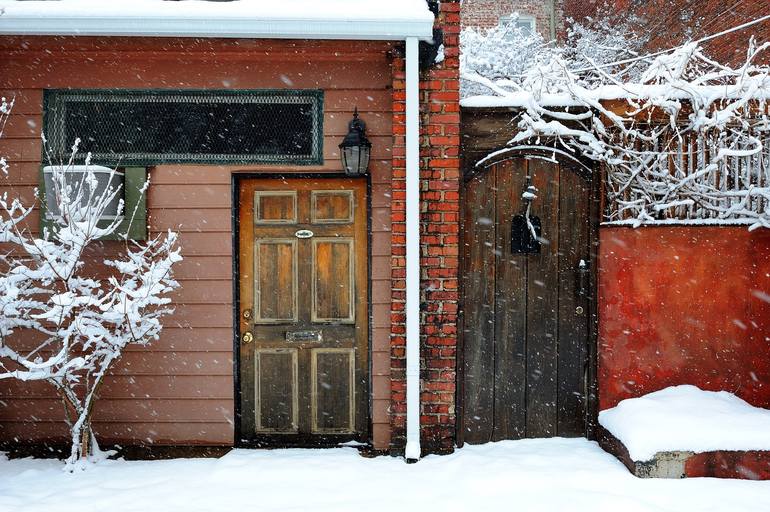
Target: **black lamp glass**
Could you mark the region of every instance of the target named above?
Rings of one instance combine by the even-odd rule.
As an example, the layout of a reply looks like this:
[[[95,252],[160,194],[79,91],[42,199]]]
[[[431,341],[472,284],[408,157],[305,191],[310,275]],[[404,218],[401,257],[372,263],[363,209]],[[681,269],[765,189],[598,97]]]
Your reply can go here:
[[[360,119],[356,108],[352,119],[349,124],[349,131],[342,142],[339,146],[343,169],[348,176],[360,176],[366,174],[370,158],[371,143],[366,137],[366,126],[364,121]]]

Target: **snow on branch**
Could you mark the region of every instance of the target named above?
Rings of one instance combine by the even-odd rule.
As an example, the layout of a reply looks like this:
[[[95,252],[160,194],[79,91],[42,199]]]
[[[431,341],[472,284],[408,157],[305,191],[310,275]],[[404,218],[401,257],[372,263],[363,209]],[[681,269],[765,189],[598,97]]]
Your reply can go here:
[[[0,97],[0,138],[2,138],[6,124],[9,118],[13,106],[14,100],[8,100],[4,97]],[[0,155],[0,171],[6,176],[8,172],[8,166],[6,158],[2,155]]]
[[[91,415],[104,378],[128,345],[143,346],[158,338],[162,328],[161,319],[171,312],[169,293],[179,286],[173,277],[173,266],[181,260],[176,233],[169,232],[144,242],[125,240],[106,243],[102,239],[116,234],[123,218],[123,201],[118,202],[117,216],[108,214],[122,195],[120,186],[115,185],[116,170],[99,168],[100,173],[108,172],[107,181],[97,179],[94,165],[72,166],[76,146],[68,163],[49,166],[46,193],[56,206],[48,211],[52,227],[35,237],[26,225],[33,208],[5,195],[0,198],[0,241],[3,250],[0,278],[0,380],[45,381],[54,387],[62,398],[73,447],[66,466],[70,470],[83,459],[100,453],[91,429]]]
[[[651,59],[627,59],[631,48],[619,48],[616,62],[608,61],[607,45],[602,45],[601,62],[584,53],[579,59],[564,49],[550,48],[525,66],[521,73],[502,78],[484,72],[479,66],[462,66],[461,74],[466,91],[484,88],[487,95],[463,98],[464,107],[515,106],[519,130],[509,145],[525,144],[560,150],[595,161],[605,170],[605,222],[635,225],[665,223],[749,224],[749,228],[770,227],[770,132],[768,104],[770,97],[770,68],[760,63],[770,44],[756,45],[751,41],[744,62],[735,68],[712,60],[693,42]]]

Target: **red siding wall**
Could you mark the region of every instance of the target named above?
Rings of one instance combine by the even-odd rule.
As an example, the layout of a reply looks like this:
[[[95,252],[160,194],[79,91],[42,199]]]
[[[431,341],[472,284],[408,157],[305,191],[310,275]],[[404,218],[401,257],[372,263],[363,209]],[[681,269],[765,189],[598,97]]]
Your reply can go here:
[[[710,390],[726,390],[735,393],[756,406],[770,407],[770,230],[764,229],[749,232],[746,227],[680,227],[600,228],[599,295],[599,389],[600,409],[612,408],[619,400],[637,396],[672,385],[688,383]]]
[[[0,37],[0,95],[17,100],[0,148],[11,164],[8,180],[0,180],[0,189],[31,203],[41,158],[42,90],[48,88],[204,88],[221,89],[298,88],[324,90],[324,164],[317,166],[237,165],[163,165],[152,169],[148,200],[149,226],[153,235],[170,229],[179,230],[183,257],[176,274],[182,286],[175,294],[175,314],[166,320],[162,338],[148,347],[129,349],[106,382],[95,408],[95,428],[101,442],[126,444],[229,445],[233,443],[234,402],[233,387],[231,180],[235,172],[340,172],[338,145],[344,136],[355,106],[360,110],[372,142],[371,181],[372,362],[373,374],[372,407],[373,443],[379,450],[389,447],[390,365],[390,222],[392,119],[390,42],[228,40],[202,39]],[[27,385],[3,380],[0,384],[0,442],[62,440],[65,433],[61,402],[45,383]],[[29,226],[37,231],[38,219],[36,211]]]

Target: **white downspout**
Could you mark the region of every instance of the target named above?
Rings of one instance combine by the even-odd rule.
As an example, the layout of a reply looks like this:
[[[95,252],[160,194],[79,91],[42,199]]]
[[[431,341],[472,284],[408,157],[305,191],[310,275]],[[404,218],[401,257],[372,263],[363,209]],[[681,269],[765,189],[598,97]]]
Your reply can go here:
[[[420,306],[420,238],[419,227],[420,223],[419,134],[419,77],[418,38],[409,36],[406,40],[406,113],[406,169],[405,186],[406,198],[405,213],[406,235],[406,302],[405,306],[406,320],[406,403],[407,409],[405,458],[416,462],[421,456],[420,437]]]

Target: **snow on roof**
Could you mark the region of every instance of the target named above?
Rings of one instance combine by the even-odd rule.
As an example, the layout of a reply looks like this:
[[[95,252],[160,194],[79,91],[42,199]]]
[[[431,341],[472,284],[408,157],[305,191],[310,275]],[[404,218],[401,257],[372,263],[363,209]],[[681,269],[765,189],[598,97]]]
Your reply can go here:
[[[219,37],[378,40],[399,40],[414,36],[427,41],[432,38],[433,16],[424,0],[256,0],[212,1],[191,0],[177,1],[153,0],[110,1],[104,0],[16,1],[0,0],[0,35],[146,36]]]
[[[638,461],[651,460],[657,452],[675,451],[691,451],[697,453],[716,451],[770,450],[770,410],[754,407],[731,393],[724,391],[715,392],[705,391],[691,385],[681,385],[667,388],[636,398],[623,400],[616,407],[599,412],[599,423],[624,444],[633,460]]]

